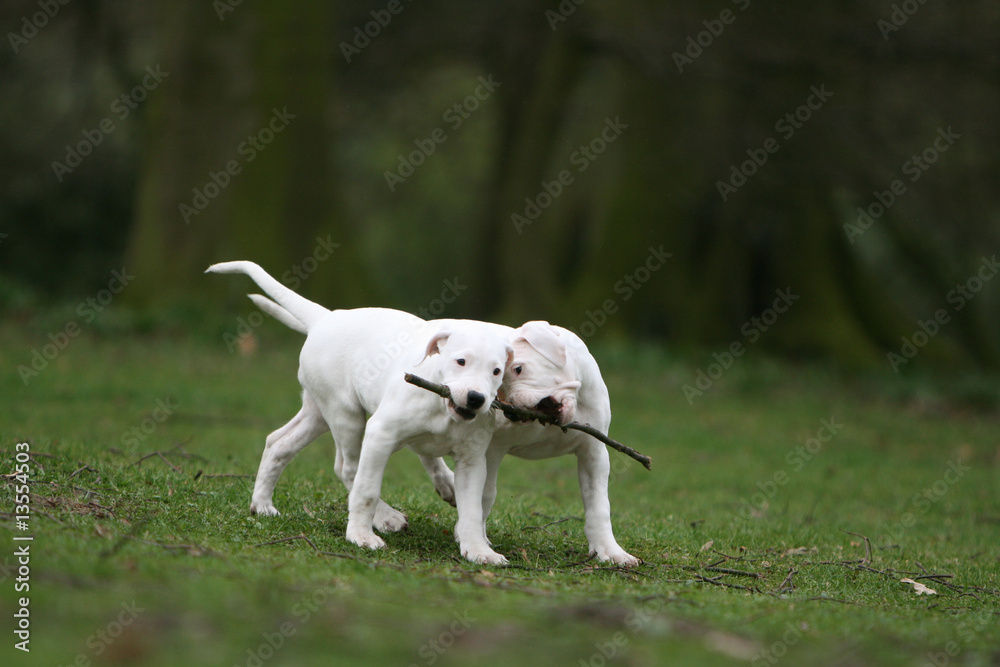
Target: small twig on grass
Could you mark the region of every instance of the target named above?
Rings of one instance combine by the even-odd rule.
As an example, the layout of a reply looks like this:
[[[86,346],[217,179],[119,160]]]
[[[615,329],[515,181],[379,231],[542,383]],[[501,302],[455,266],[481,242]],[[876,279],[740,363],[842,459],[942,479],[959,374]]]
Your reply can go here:
[[[322,555],[354,560],[358,561],[359,559],[353,555],[341,553],[322,551],[308,536],[303,533],[298,535],[279,539],[253,545],[255,547],[267,546],[299,540],[305,541],[317,554]],[[370,563],[374,565],[377,563]]]
[[[780,592],[786,590],[786,585],[790,590],[794,590],[794,584],[792,584],[792,579],[799,571],[791,567],[788,574],[786,577],[776,589]]]
[[[196,480],[202,477],[207,478],[250,478],[253,476],[250,474],[235,474],[231,473],[213,474],[205,474],[200,469],[195,475],[194,479]]]
[[[79,468],[69,475],[68,479],[72,479],[79,474],[86,471],[91,472],[98,474],[98,481],[100,481],[100,475],[99,471],[93,468],[85,464]]]
[[[125,535],[124,539],[134,541],[151,546],[155,546],[169,551],[174,550],[181,550],[186,551],[188,555],[197,556],[207,555],[212,556],[221,557],[222,554],[212,549],[195,544],[164,544],[157,542],[138,538],[131,535]]]
[[[722,575],[715,578],[710,578],[696,573],[696,581],[713,584],[714,585],[727,588],[731,588],[751,592],[757,593],[760,591],[755,587],[750,587],[721,581]]]
[[[597,566],[586,569],[590,571],[609,571],[633,577],[639,577],[639,576],[651,579],[653,578],[651,574],[644,573],[630,567],[618,565],[611,565],[607,566]]]
[[[564,432],[568,429],[574,429],[590,435],[603,443],[641,463],[647,470],[651,470],[651,458],[625,445],[614,440],[587,424],[581,424],[577,422],[570,422],[566,424],[560,424],[551,416],[542,412],[509,404],[494,398],[491,407],[502,411],[507,418],[513,421],[537,421],[544,425],[555,425],[560,427]],[[406,372],[404,377],[407,382],[416,386],[432,392],[447,399],[451,399],[451,393],[449,387],[432,382]]]
[[[171,468],[175,471],[179,472],[183,471],[178,467],[173,464],[165,457],[163,453],[159,451],[156,451],[143,456],[134,463],[135,467],[139,465],[146,460],[150,458],[155,456],[160,458],[164,462]]]
[[[704,567],[703,570],[717,573],[734,575],[739,576],[744,576],[759,579],[765,578],[765,575],[756,572],[746,571],[735,569],[716,567]]]
[[[566,518],[559,519],[540,526],[529,526],[524,528],[524,530],[543,530],[551,526],[559,524],[577,518],[575,517],[564,517]]]
[[[841,529],[841,531],[847,534],[859,537],[863,539],[865,543],[866,549],[866,554],[865,558],[861,562],[862,566],[867,565],[872,562],[871,555],[871,544],[869,538],[866,536],[849,531]]]
[[[184,445],[192,440],[194,436],[190,436],[186,439],[178,443],[172,448],[164,452],[158,451],[152,452],[141,457],[133,464],[137,466],[145,460],[154,456],[158,457],[174,470],[178,472],[183,472],[180,468],[169,461],[166,457],[168,455],[179,456],[189,459],[199,459],[204,462],[208,460],[198,455],[191,454],[184,449]]]
[[[756,572],[727,568],[717,567],[712,564],[707,566],[681,566],[681,569],[689,571],[703,571],[739,576],[744,576],[759,579],[765,578],[764,575]]]
[[[201,455],[191,453],[187,451],[185,446],[193,440],[193,434],[180,442],[176,443],[174,447],[166,453],[168,454],[172,454],[176,451],[178,456],[182,456],[183,458],[194,459],[207,463],[210,461]]]

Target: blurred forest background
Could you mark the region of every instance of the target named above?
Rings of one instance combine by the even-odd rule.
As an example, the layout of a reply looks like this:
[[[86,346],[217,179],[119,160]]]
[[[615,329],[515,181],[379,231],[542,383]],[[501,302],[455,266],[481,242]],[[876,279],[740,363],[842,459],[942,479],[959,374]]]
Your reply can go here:
[[[248,312],[247,282],[202,275],[211,262],[251,258],[295,289],[329,307],[391,306],[431,316],[482,318],[514,324],[540,317],[596,337],[643,336],[679,346],[725,350],[732,341],[851,366],[883,366],[909,342],[920,350],[919,365],[996,369],[1000,362],[1000,280],[992,281],[1000,238],[1000,4],[986,1],[864,0],[827,3],[764,3],[757,0],[476,2],[318,2],[9,0],[0,9],[5,42],[0,54],[0,316],[25,320],[52,303],[75,303],[108,287],[114,269],[134,275],[114,307],[149,313]],[[786,289],[797,297],[791,305],[769,312]]]

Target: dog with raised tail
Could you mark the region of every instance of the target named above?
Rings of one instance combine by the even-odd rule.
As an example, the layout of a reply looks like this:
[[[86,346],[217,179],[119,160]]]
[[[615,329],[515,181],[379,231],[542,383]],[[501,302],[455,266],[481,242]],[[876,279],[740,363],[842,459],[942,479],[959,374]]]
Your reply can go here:
[[[298,452],[329,429],[337,445],[335,471],[349,491],[346,537],[351,543],[374,549],[386,544],[373,530],[398,531],[406,526],[406,517],[380,500],[383,473],[390,455],[407,446],[429,463],[447,454],[455,458],[454,499],[459,513],[455,533],[462,555],[474,563],[501,565],[508,561],[491,547],[483,531],[482,496],[487,474],[485,454],[497,421],[489,409],[513,358],[512,348],[492,324],[465,320],[426,321],[407,313],[380,307],[331,311],[296,294],[251,261],[237,261],[212,265],[206,272],[247,274],[287,313],[288,322],[307,336],[301,352],[298,377],[303,389],[303,407],[292,420],[268,436],[253,490],[251,512],[270,516],[278,513],[272,502],[273,490],[284,468]],[[452,398],[447,400],[404,382],[406,371],[450,387]]]
[[[501,325],[489,324],[509,341],[514,352],[509,373],[500,390],[501,397],[510,403],[546,412],[563,424],[576,420],[608,434],[611,418],[610,397],[598,365],[583,340],[568,330],[542,321],[531,321],[516,329]],[[579,484],[585,512],[585,529],[590,551],[599,561],[628,566],[638,565],[640,560],[623,549],[617,542],[613,532],[608,486],[610,462],[605,445],[580,431],[566,431],[533,423],[513,423],[497,412],[495,429],[486,456],[486,478],[482,497],[483,539],[488,541],[486,523],[497,496],[497,479],[501,460],[508,454],[521,458],[540,459],[569,454],[576,455]],[[442,458],[421,456],[421,460],[440,497],[455,505],[455,476]],[[260,295],[248,295],[259,308],[292,329],[305,333],[307,329],[300,320],[276,303]]]

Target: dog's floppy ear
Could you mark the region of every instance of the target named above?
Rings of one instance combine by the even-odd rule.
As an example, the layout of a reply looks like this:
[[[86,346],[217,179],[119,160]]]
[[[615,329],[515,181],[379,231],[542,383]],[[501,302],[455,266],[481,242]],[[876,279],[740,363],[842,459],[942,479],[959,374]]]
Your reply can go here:
[[[443,329],[439,331],[429,340],[425,350],[424,358],[440,353],[442,347],[451,335],[451,331],[447,329]]]
[[[561,367],[565,365],[567,360],[567,355],[565,343],[559,337],[555,329],[546,321],[532,321],[524,324],[518,330],[519,335],[518,340],[523,340],[527,343],[546,359],[557,366]]]

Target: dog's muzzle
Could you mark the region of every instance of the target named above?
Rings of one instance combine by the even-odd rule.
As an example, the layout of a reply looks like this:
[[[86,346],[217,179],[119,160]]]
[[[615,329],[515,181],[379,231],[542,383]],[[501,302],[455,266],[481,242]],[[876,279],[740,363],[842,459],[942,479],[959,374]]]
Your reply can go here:
[[[558,424],[565,424],[572,420],[575,412],[575,401],[570,400],[562,401],[558,401],[552,396],[546,396],[535,405],[533,409],[544,414]]]
[[[486,400],[486,396],[480,392],[470,391],[466,397],[466,406],[460,406],[452,399],[448,400],[449,407],[457,416],[466,421],[474,419],[477,415],[477,410],[485,404]]]

